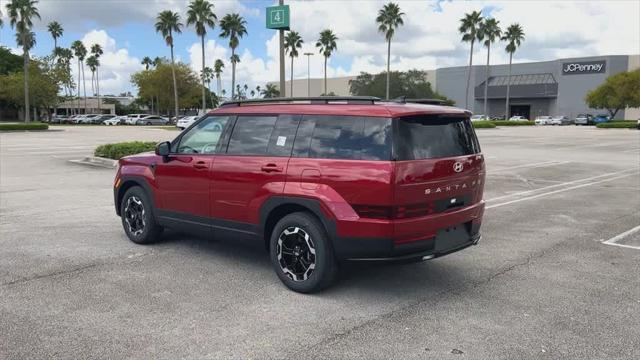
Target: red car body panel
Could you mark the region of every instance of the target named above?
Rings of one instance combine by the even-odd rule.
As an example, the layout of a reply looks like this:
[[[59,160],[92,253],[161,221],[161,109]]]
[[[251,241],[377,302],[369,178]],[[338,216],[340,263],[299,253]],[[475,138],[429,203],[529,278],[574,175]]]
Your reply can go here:
[[[154,154],[141,154],[121,159],[116,179],[116,208],[125,182],[143,182],[158,209],[241,224],[249,224],[257,229],[265,223],[265,203],[275,198],[310,200],[318,204],[319,214],[325,224],[330,225],[328,231],[337,250],[352,239],[360,239],[358,247],[384,239],[392,247],[435,238],[439,230],[468,223],[475,231],[479,229],[484,210],[483,191],[485,175],[484,159],[481,153],[467,156],[422,160],[400,161],[374,161],[289,157],[186,154],[170,155],[170,161]],[[451,107],[383,103],[379,105],[332,104],[323,105],[279,104],[221,107],[210,115],[241,114],[350,115],[391,118],[419,114],[444,114],[468,117],[469,112]],[[369,217],[364,214],[369,211],[383,215]],[[463,164],[463,170],[456,172],[455,163]],[[264,235],[260,230],[251,230],[261,239]]]

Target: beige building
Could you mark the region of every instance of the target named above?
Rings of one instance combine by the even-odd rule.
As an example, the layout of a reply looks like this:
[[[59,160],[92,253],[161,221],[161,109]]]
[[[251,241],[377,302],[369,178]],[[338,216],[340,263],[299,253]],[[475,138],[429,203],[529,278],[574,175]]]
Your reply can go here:
[[[100,100],[100,107],[98,104],[98,98],[94,97],[88,97],[86,100],[86,106],[84,98],[76,99],[59,103],[54,112],[60,115],[68,115],[80,113],[81,114],[94,114],[98,113],[107,114],[115,114],[115,104],[105,104],[102,97]]]

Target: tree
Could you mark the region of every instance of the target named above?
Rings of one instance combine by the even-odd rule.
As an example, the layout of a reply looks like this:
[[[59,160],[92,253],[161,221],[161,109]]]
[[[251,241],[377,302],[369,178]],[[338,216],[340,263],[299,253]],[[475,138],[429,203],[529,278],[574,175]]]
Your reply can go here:
[[[315,46],[319,48],[319,52],[324,58],[324,93],[327,94],[327,59],[331,56],[333,52],[337,50],[337,46],[336,42],[338,39],[336,35],[329,29],[324,29],[320,34],[320,36]]]
[[[262,98],[276,98],[280,96],[280,92],[276,86],[277,85],[272,84],[268,84],[261,90],[260,94],[264,97]]]
[[[96,93],[95,78],[95,73],[97,69],[99,63],[97,58],[94,55],[90,56],[86,59],[86,64],[89,68],[91,72],[91,83],[92,93],[94,94]]]
[[[210,93],[211,91],[210,84],[214,76],[214,72],[212,68],[208,67],[204,67],[201,75],[204,79],[206,84],[207,84],[207,89]]]
[[[205,60],[205,38],[207,31],[207,27],[213,29],[217,20],[216,15],[212,12],[213,5],[205,0],[193,0],[190,4],[187,13],[187,26],[194,25],[197,35],[201,37],[202,63],[202,112],[206,112],[205,85],[204,68],[206,67]]]
[[[224,65],[223,61],[220,59],[216,59],[214,63],[214,67],[213,71],[214,71],[217,82],[217,93],[221,95],[221,75],[223,71]]]
[[[393,71],[390,73],[391,85],[389,90],[390,94],[390,98],[394,98],[404,96],[408,98],[431,99],[441,99],[449,102],[449,99],[433,90],[430,82],[427,81],[427,72],[413,69],[405,72]],[[386,91],[386,74],[382,73],[373,75],[368,73],[363,72],[354,79],[349,81],[350,89],[350,94],[358,96],[372,96],[381,97],[385,95]]]
[[[378,24],[378,31],[384,34],[388,44],[387,59],[387,79],[385,99],[389,100],[390,61],[390,53],[391,41],[395,33],[395,29],[404,24],[402,17],[405,14],[401,12],[398,5],[391,2],[383,6],[383,8],[379,10],[376,20]]]
[[[27,123],[30,119],[29,86],[29,51],[36,43],[35,35],[31,30],[33,26],[32,18],[41,19],[37,7],[36,9],[37,0],[12,0],[6,6],[10,20],[11,27],[16,29],[16,39],[19,46],[22,46],[23,51],[24,93],[24,105],[25,109],[24,120]]]
[[[77,105],[78,103],[78,114],[80,111],[80,92],[81,76],[82,78],[82,83],[85,88],[85,114],[86,112],[86,87],[84,77],[84,68],[83,63],[85,58],[87,54],[87,50],[82,42],[77,40],[72,43],[71,48],[73,51],[75,56],[78,60],[78,87],[77,92],[78,100]]]
[[[620,110],[629,107],[640,107],[640,69],[629,72],[622,72],[614,75],[607,78],[604,83],[587,93],[585,100],[590,108],[601,109],[606,109],[609,113],[612,120]]]
[[[98,109],[101,110],[100,94],[99,81],[99,70],[100,64],[99,59],[103,52],[102,48],[99,44],[95,44],[91,46],[91,52],[92,54],[96,59],[95,65],[96,69],[95,83],[96,88],[96,92],[98,103]]]
[[[0,46],[0,75],[5,75],[11,73],[17,72],[23,70],[23,58],[17,55],[15,55],[7,48]]]
[[[54,41],[54,50],[58,47],[57,44],[57,39],[60,38],[63,34],[64,29],[62,27],[57,21],[53,21],[49,23],[47,28],[49,33],[50,33]]]
[[[507,42],[505,49],[509,54],[509,74],[507,83],[506,100],[505,115],[505,119],[509,119],[509,111],[510,89],[511,76],[513,55],[522,42],[525,38],[524,33],[522,27],[516,23],[509,26],[501,39],[503,41]]]
[[[235,82],[235,75],[236,65],[239,61],[239,57],[235,53],[235,49],[238,47],[240,38],[247,34],[246,22],[238,13],[232,13],[224,16],[220,23],[221,30],[220,37],[229,39],[229,46],[232,50],[232,54],[230,58],[232,65],[232,83],[231,89],[232,93],[230,97],[234,98]]]
[[[299,33],[294,31],[289,31],[286,35],[284,41],[285,52],[288,53],[291,58],[291,77],[290,86],[291,90],[290,93],[290,97],[293,97],[293,72],[294,58],[299,56],[299,52],[298,54],[298,49],[302,47],[303,40]]]
[[[484,40],[484,44],[487,48],[487,59],[485,71],[484,94],[484,110],[483,114],[488,115],[487,110],[487,96],[489,75],[490,53],[491,44],[501,37],[501,30],[499,26],[499,22],[493,18],[488,18],[483,21],[480,25],[480,31]]]
[[[56,74],[65,93],[68,98],[72,97],[75,86],[71,70],[71,61],[74,55],[71,50],[66,48],[56,47],[54,51],[53,58],[55,61]]]
[[[146,56],[142,59],[141,64],[145,66],[145,70],[149,70],[149,67],[153,65],[153,62],[150,57]]]
[[[155,28],[156,32],[162,35],[166,43],[170,47],[171,57],[174,100],[174,115],[177,116],[179,111],[178,96],[178,92],[175,72],[174,49],[173,33],[181,33],[182,25],[179,14],[168,10],[159,13],[156,20]]]
[[[482,33],[479,28],[483,19],[480,11],[472,11],[474,12],[465,14],[465,17],[460,20],[459,32],[463,35],[461,41],[470,43],[470,53],[468,73],[465,96],[465,108],[469,108],[468,102],[470,82],[471,82],[471,74],[474,44],[476,40],[481,41],[482,39]]]
[[[31,86],[30,98],[29,99],[31,106],[37,109],[48,109],[55,106],[58,102],[59,82],[52,68],[48,66],[46,61],[31,60],[29,64],[29,82]],[[25,75],[24,71],[19,71],[4,75],[0,75],[0,103],[4,103],[13,107],[19,108],[25,106],[25,99],[21,94]]]

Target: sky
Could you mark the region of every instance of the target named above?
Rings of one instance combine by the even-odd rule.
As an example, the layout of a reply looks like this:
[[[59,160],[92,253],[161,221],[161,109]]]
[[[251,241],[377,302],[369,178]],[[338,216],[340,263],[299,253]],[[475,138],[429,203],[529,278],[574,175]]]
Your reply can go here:
[[[480,1],[418,0],[412,1],[395,1],[404,13],[404,25],[397,30],[392,42],[391,69],[396,70],[420,69],[424,70],[468,64],[469,44],[461,42],[458,31],[459,19],[472,10],[482,10],[483,16],[496,18],[503,29],[516,22],[523,27],[526,38],[514,57],[514,62],[528,62],[570,57],[628,54],[640,54],[640,0],[578,1]],[[189,0],[40,0],[38,6],[42,19],[35,21],[37,44],[32,53],[36,56],[47,56],[53,50],[53,40],[46,31],[47,23],[56,20],[64,27],[64,35],[59,41],[59,46],[69,47],[74,40],[82,40],[88,48],[95,43],[101,44],[105,52],[101,59],[101,94],[118,94],[125,91],[137,92],[130,82],[130,75],[143,69],[142,57],[169,57],[170,53],[161,36],[154,31],[155,16],[162,10],[178,11],[184,23]],[[328,77],[356,75],[363,71],[373,73],[383,71],[386,66],[386,43],[383,35],[378,32],[375,18],[384,1],[351,1],[308,0],[285,2],[291,7],[291,28],[301,34],[304,43],[300,53],[311,52],[310,77],[323,77],[323,60],[314,45],[322,29],[332,29],[339,38],[337,52],[328,60]],[[246,19],[248,34],[241,39],[237,52],[241,59],[237,71],[238,83],[253,87],[278,80],[278,32],[265,28],[265,7],[274,5],[276,1],[211,0],[219,20],[227,13],[238,13]],[[186,27],[174,39],[177,60],[190,64],[198,73],[201,66],[201,45],[193,27]],[[224,60],[223,87],[229,91],[231,80],[228,41],[219,37],[220,28],[208,29],[205,50],[207,67],[218,58]],[[0,0],[5,25],[0,31],[0,44],[20,55],[5,11],[8,0]],[[508,63],[503,43],[495,43],[491,52],[491,64]],[[307,59],[302,55],[294,61],[294,78],[307,78]],[[485,64],[487,49],[477,45],[474,54],[474,64]],[[290,58],[286,58],[286,78],[290,77]]]

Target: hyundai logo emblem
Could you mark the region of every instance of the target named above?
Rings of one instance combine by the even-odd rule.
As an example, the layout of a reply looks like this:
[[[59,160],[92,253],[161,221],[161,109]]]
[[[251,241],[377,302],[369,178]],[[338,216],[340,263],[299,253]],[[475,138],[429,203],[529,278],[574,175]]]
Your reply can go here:
[[[458,173],[464,170],[464,165],[460,162],[455,162],[453,166],[453,170]]]

